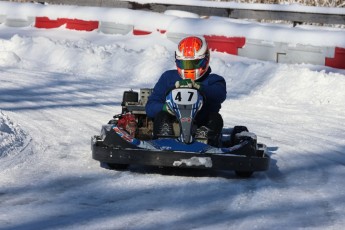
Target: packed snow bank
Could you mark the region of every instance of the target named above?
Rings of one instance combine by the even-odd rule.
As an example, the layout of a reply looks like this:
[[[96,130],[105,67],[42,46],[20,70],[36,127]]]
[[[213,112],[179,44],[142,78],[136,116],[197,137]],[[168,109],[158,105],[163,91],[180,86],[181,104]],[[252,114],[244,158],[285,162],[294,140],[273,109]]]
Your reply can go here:
[[[99,34],[95,32],[88,33],[84,32],[69,31],[69,35],[76,35],[75,39],[64,40],[60,38],[65,36],[66,31],[60,29],[37,31],[36,37],[28,37],[20,35],[21,31],[14,35],[8,39],[0,39],[0,67],[8,67],[19,66],[24,69],[31,69],[78,74],[83,76],[88,75],[97,78],[101,78],[105,77],[112,81],[116,80],[117,76],[126,78],[126,84],[148,83],[153,84],[152,79],[158,78],[165,68],[164,64],[169,59],[171,64],[168,68],[174,68],[173,54],[167,49],[174,49],[176,44],[166,39],[160,34],[154,34],[148,37],[140,38],[132,35],[116,37]],[[121,60],[124,55],[132,61],[129,63]],[[103,40],[107,40],[107,45],[97,45]],[[135,74],[131,73],[133,66],[138,67]],[[95,42],[91,41],[93,35],[99,39]],[[141,47],[144,42],[148,48],[144,50]],[[166,44],[164,45],[156,44],[157,42]],[[38,36],[41,31],[43,36]]]
[[[19,125],[14,122],[6,115],[1,111],[0,112],[0,157],[2,157],[8,155],[12,153],[17,153],[21,151],[27,144],[29,139],[27,134],[23,131]]]

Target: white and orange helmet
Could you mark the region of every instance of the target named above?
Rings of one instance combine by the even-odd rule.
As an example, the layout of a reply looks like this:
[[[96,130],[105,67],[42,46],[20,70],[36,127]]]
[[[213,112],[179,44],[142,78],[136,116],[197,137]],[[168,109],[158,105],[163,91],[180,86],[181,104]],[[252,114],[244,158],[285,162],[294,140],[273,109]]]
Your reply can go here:
[[[178,45],[177,49],[175,53],[175,60],[178,72],[180,76],[184,79],[188,79],[197,80],[205,74],[208,69],[210,57],[210,54],[207,43],[204,37],[190,36],[181,40]]]

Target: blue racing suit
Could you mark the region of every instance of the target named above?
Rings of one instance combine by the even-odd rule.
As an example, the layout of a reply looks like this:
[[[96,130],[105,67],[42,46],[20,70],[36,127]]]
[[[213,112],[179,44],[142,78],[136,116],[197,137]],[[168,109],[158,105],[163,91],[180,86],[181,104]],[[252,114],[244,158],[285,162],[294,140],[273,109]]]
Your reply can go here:
[[[216,74],[211,74],[211,68],[209,67],[208,71],[201,78],[197,80],[201,85],[200,91],[202,92],[206,99],[202,108],[198,113],[195,120],[198,125],[202,125],[206,124],[211,113],[218,113],[221,107],[221,103],[225,101],[227,92],[226,91],[226,83],[224,78]],[[154,87],[152,94],[149,96],[148,101],[146,105],[146,112],[148,117],[155,118],[157,114],[161,111],[165,102],[166,94],[175,87],[175,82],[182,80],[180,76],[176,70],[169,70],[164,72]]]

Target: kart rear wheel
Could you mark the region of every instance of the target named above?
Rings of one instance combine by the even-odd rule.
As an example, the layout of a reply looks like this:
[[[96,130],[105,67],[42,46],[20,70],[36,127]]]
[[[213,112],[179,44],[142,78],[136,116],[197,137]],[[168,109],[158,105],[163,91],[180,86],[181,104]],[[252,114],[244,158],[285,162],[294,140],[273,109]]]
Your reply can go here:
[[[254,172],[252,171],[235,171],[235,172],[238,177],[247,178],[251,177]]]

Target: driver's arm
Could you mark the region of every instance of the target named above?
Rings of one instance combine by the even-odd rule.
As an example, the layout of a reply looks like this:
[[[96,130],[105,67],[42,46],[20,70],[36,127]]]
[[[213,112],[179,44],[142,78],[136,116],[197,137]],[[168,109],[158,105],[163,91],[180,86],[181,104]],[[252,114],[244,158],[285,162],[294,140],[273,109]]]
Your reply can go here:
[[[205,81],[201,82],[201,87],[200,89],[202,93],[206,96],[206,98],[214,103],[218,103],[220,104],[225,101],[227,92],[226,89],[226,83],[223,77],[214,74],[214,75],[208,77],[207,81]]]
[[[146,113],[148,117],[153,118],[163,109],[163,104],[164,106],[165,102],[166,93],[174,87],[175,80],[173,80],[174,78],[169,71],[164,72],[154,87],[152,92],[148,99],[148,101],[146,105]]]

